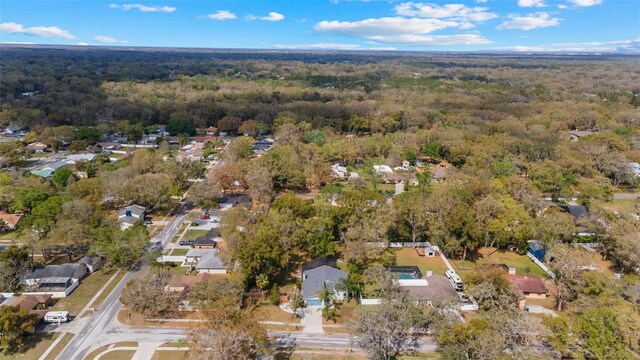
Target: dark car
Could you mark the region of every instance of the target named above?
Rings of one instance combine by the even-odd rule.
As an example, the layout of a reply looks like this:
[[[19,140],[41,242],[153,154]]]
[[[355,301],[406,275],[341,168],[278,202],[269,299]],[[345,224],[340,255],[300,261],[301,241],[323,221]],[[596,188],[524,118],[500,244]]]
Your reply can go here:
[[[181,245],[191,245],[193,244],[193,240],[182,240],[178,243]]]

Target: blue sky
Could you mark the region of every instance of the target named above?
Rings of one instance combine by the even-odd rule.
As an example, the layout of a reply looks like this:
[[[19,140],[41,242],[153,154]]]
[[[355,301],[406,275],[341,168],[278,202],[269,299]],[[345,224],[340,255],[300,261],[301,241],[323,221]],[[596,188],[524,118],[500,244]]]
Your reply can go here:
[[[123,1],[75,0],[0,0],[0,42],[80,45],[140,46],[227,48],[296,49],[331,49],[364,50],[368,49],[450,51],[501,50],[530,51],[640,51],[640,0],[490,0],[372,1],[338,0],[246,1],[185,0]]]

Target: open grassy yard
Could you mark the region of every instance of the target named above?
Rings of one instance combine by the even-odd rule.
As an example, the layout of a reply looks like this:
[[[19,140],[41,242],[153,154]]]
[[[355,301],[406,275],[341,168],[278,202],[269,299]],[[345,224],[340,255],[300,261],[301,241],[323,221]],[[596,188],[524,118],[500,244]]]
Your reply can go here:
[[[32,336],[28,337],[25,342],[25,346],[21,353],[13,354],[8,354],[0,353],[0,359],[15,360],[38,360],[40,357],[56,339],[61,333],[37,333]]]
[[[115,350],[101,356],[99,360],[123,360],[132,359],[135,353],[135,350]]]
[[[199,237],[204,236],[206,236],[208,232],[207,230],[195,230],[189,229],[185,234],[182,240],[194,240]]]
[[[547,274],[525,255],[520,255],[514,252],[504,251],[493,248],[482,248],[479,249],[477,258],[468,258],[464,261],[460,260],[449,260],[458,273],[463,277],[467,274],[474,271],[477,266],[486,265],[507,265],[505,266],[516,268],[516,274],[520,275],[531,274],[544,278],[548,278]]]
[[[269,321],[291,323],[300,323],[300,319],[292,314],[286,312],[282,310],[277,306],[269,304],[265,304],[257,307],[251,315],[260,321]]]
[[[337,306],[336,313],[335,322],[332,320],[327,321],[327,320],[323,318],[323,325],[340,325],[345,326],[355,318],[355,310],[358,305],[354,299],[350,302],[344,302]],[[324,329],[329,331],[332,329]]]
[[[398,249],[394,249],[395,253],[396,265],[401,266],[418,266],[423,276],[426,276],[427,271],[431,271],[435,274],[439,275],[443,275],[448,268],[439,255],[433,257],[419,256],[414,248],[402,248]]]
[[[610,210],[611,213],[618,211],[625,215],[629,216],[630,214],[638,212],[640,210],[636,209],[636,200],[632,199],[615,199],[610,202],[600,202],[599,205],[606,209]]]
[[[154,356],[150,359],[153,360],[177,360],[186,359],[188,355],[188,351],[180,350],[156,350],[153,355]]]
[[[98,271],[90,275],[81,282],[80,284],[68,297],[60,299],[52,308],[52,310],[69,311],[72,316],[76,316],[88,303],[97,293],[113,274],[111,273],[105,273],[101,270]]]
[[[187,254],[188,250],[189,249],[181,249],[175,248],[177,249],[173,249],[169,255],[172,256],[184,256]]]

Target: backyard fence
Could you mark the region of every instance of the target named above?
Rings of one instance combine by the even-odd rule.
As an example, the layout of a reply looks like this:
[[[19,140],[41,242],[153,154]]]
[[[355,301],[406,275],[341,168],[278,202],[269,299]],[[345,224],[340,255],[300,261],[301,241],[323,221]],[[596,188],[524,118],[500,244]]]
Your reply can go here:
[[[529,252],[527,252],[527,256],[538,266],[549,275],[550,278],[555,279],[555,274],[544,264],[531,253]]]

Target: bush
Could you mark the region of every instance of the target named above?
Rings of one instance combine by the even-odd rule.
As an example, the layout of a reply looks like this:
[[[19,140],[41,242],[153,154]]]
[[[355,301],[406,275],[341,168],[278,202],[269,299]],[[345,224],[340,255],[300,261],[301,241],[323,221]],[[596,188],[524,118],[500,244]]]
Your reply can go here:
[[[272,304],[277,306],[280,302],[280,287],[276,284],[274,284],[269,292],[268,301]]]

